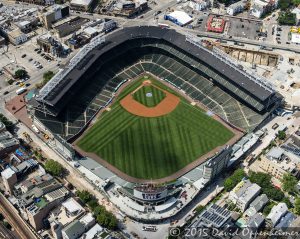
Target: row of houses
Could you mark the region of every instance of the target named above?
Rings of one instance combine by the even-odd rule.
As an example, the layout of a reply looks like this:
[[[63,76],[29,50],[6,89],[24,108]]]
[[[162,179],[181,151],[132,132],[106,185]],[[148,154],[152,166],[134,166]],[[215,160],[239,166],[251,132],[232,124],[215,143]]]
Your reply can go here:
[[[10,202],[18,211],[21,216],[25,220],[42,236],[51,235],[51,238],[58,239],[93,239],[104,233],[105,237],[110,239],[109,232],[98,224],[92,214],[85,209],[77,199],[72,196],[72,192],[59,181],[49,174],[45,172],[44,168],[28,153],[23,149],[18,149],[9,156],[9,160],[4,170],[1,171],[1,176],[7,197]]]
[[[268,228],[272,231],[277,230],[284,231],[291,227],[298,227],[300,222],[300,218],[288,210],[287,205],[281,202],[273,206],[269,214],[265,216],[262,214],[263,208],[270,202],[266,194],[261,194],[261,189],[258,185],[247,180],[243,180],[229,193],[228,198],[225,202],[221,200],[217,204],[215,203],[211,204],[196,217],[191,224],[191,228],[195,227],[200,228],[210,228],[223,229],[224,233],[231,228],[237,228],[233,231],[242,234],[244,229],[246,228],[250,229],[247,231],[250,236],[249,231],[256,232],[264,228]],[[230,204],[234,204],[235,209],[230,209]],[[241,237],[245,239],[249,237]],[[235,212],[239,210],[239,213]]]
[[[267,13],[271,12],[272,11],[277,8],[278,4],[278,0],[252,0],[250,4],[250,14],[258,18],[260,18]],[[249,5],[249,1],[245,0],[241,0],[239,1],[234,3],[227,7],[227,14],[231,15],[235,15],[239,13],[244,11]]]

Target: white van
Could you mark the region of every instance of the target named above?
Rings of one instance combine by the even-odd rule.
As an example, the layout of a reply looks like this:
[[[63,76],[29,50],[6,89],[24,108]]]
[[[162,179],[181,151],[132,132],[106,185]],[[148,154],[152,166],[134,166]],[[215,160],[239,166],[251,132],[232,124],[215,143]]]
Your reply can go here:
[[[38,134],[40,133],[39,129],[34,125],[32,125],[32,129]]]
[[[17,91],[16,89],[16,94],[19,95],[27,91],[27,89],[23,87],[21,89],[20,87]]]

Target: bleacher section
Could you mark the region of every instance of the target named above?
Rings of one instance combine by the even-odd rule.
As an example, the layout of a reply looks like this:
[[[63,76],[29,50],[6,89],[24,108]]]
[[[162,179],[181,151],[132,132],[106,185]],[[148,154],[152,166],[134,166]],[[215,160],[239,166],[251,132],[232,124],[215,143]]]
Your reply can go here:
[[[251,94],[247,94],[243,89],[234,85],[203,62],[198,61],[190,55],[184,53],[178,48],[160,40],[148,38],[140,38],[132,40],[126,41],[103,54],[91,65],[89,73],[83,77],[81,85],[76,88],[74,86],[70,92],[73,97],[60,112],[56,117],[46,114],[40,106],[34,113],[36,118],[40,121],[51,131],[69,140],[85,128],[88,122],[92,120],[99,110],[107,106],[121,84],[145,72],[149,72],[161,79],[171,84],[195,100],[200,102],[213,112],[232,124],[243,129],[250,131],[255,128],[268,116],[269,112],[265,110],[265,105]]]

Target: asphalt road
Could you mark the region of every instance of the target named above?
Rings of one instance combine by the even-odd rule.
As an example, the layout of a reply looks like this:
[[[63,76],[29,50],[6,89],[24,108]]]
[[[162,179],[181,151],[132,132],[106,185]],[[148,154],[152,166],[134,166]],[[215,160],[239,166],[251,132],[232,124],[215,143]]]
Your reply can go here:
[[[0,211],[11,225],[16,231],[19,235],[20,237],[18,238],[23,239],[33,239],[37,238],[35,234],[31,231],[27,225],[19,215],[13,210],[12,211],[12,207],[7,200],[1,193],[0,196]]]

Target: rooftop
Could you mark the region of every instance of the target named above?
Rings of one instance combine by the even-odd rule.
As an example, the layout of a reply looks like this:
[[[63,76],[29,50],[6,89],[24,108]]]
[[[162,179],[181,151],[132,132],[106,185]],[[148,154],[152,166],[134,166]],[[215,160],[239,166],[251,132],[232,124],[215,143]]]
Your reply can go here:
[[[72,214],[77,212],[84,211],[84,208],[73,198],[69,198],[69,199],[62,203],[62,205],[66,210],[67,212],[72,213]]]
[[[9,167],[7,168],[1,172],[1,176],[6,179],[8,179],[15,174],[17,173]]]
[[[264,218],[261,214],[257,213],[256,214],[249,218],[248,225],[249,228],[259,228],[261,226],[265,219]]]
[[[273,147],[267,154],[266,156],[271,159],[280,159],[281,157],[284,153],[284,149],[283,149],[279,147]]]
[[[71,2],[71,6],[72,4],[77,5],[85,6],[89,6],[93,0],[71,0],[70,4]]]
[[[193,20],[188,14],[183,11],[174,11],[169,14],[167,14],[177,20],[180,24],[185,25],[189,23]]]
[[[278,205],[274,206],[271,210],[271,211],[267,216],[266,218],[270,220],[274,226],[278,223],[282,216],[284,216],[288,211],[287,205],[284,203],[278,203]]]
[[[96,235],[97,235],[103,231],[103,229],[98,223],[94,225],[90,230],[83,234],[82,239],[94,239]]]
[[[198,220],[195,222],[193,226],[202,227],[200,226],[210,227],[214,227],[218,228],[223,226],[224,225],[226,221],[228,221],[231,215],[231,213],[230,211],[215,204],[212,204],[206,209],[198,216]]]

